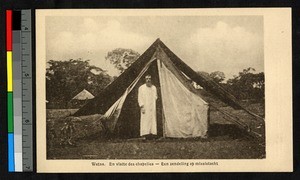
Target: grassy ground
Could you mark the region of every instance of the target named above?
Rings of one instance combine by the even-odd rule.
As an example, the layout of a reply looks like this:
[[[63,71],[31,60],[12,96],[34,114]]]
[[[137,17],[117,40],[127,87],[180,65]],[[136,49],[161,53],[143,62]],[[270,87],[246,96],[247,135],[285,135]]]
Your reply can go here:
[[[77,123],[80,127],[85,127],[86,131],[79,134],[77,132],[76,145],[63,144],[59,143],[61,134],[59,134],[66,120],[65,117],[75,112],[77,110],[47,110],[47,129],[49,134],[50,130],[56,131],[56,137],[52,139],[48,133],[47,145],[47,158],[50,159],[195,159],[252,159],[265,158],[265,153],[264,140],[257,141],[235,125],[224,119],[218,111],[211,110],[211,125],[209,131],[209,137],[206,139],[164,139],[145,141],[138,139],[131,139],[127,140],[121,139],[102,139],[103,135],[99,130],[103,127],[99,123],[101,116],[96,116],[83,118],[84,120]],[[249,121],[248,125],[254,130],[260,134],[264,134],[264,130],[259,127],[259,123]],[[233,110],[226,107],[224,109],[243,117],[243,121],[247,122],[247,116],[241,112]],[[262,114],[260,105],[255,105],[249,106],[254,112]]]
[[[121,140],[108,141],[104,142],[95,138],[88,140],[80,140],[75,147],[67,146],[69,147],[55,147],[50,149],[47,155],[51,159],[195,159],[251,159],[264,158],[265,151],[264,147],[257,144],[257,142],[245,137],[239,137],[235,138],[229,135],[225,135],[222,137],[212,137],[206,140],[196,139],[192,139],[188,140],[184,139],[168,139],[148,141],[136,140],[127,141]]]

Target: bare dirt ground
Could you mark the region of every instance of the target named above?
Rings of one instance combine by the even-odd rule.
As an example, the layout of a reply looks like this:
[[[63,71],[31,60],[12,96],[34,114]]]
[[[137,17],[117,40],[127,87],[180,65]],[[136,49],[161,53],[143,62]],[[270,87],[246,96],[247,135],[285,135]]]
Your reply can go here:
[[[63,134],[61,132],[66,121],[66,117],[76,112],[76,109],[58,110],[53,110],[47,109],[47,158],[50,159],[258,159],[265,158],[265,152],[264,139],[257,139],[249,136],[247,132],[243,130],[234,124],[225,120],[219,112],[211,110],[210,120],[209,137],[206,139],[195,138],[197,139],[173,139],[169,138],[145,141],[140,139],[104,139],[100,128],[104,128],[99,123],[99,116],[88,117],[78,123],[73,130],[73,134],[72,145],[65,143],[61,143]],[[244,122],[248,123],[250,127],[258,133],[263,134],[265,130],[260,127],[259,123],[248,120],[245,114],[240,111],[233,111],[231,112],[242,117]],[[264,108],[257,104],[249,106],[255,112],[261,115]],[[79,131],[76,127],[80,126]]]

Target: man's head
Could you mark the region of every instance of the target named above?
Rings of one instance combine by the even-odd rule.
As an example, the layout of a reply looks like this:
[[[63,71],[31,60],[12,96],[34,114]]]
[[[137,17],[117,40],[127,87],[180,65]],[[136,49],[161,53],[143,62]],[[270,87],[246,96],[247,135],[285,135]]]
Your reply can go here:
[[[152,83],[151,75],[146,75],[145,78],[146,85],[149,87],[153,84]]]

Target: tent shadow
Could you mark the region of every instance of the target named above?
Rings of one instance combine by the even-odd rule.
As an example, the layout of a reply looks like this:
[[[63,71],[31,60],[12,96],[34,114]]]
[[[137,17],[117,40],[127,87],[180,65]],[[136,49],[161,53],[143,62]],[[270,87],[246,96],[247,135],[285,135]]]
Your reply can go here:
[[[243,138],[249,135],[243,130],[236,125],[234,124],[222,124],[214,123],[216,124],[211,124],[209,128],[209,137],[212,138],[229,137],[233,139],[238,139]]]

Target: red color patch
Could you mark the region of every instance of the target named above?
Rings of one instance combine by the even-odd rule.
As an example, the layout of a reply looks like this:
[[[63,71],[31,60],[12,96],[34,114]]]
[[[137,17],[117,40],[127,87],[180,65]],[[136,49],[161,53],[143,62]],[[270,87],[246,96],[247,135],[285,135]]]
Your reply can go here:
[[[12,51],[12,10],[6,10],[6,39],[7,39],[6,41],[7,51]]]

